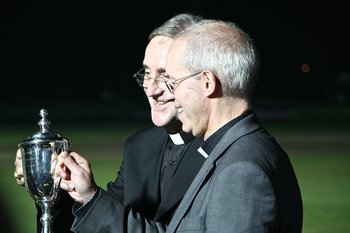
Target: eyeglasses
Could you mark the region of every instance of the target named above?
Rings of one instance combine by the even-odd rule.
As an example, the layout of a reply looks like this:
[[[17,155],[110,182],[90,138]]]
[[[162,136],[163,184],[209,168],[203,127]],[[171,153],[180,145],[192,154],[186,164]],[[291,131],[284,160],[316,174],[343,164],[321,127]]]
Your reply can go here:
[[[145,72],[145,68],[143,68],[136,73],[133,76],[138,84],[142,87],[148,87],[150,83],[150,82],[152,79],[157,86],[158,86],[160,82],[165,82],[165,79],[164,74],[159,74],[156,76],[152,78],[151,76],[150,78],[150,72],[146,71]]]
[[[177,88],[180,83],[185,80],[201,73],[203,72],[201,71],[199,72],[197,72],[193,74],[188,75],[184,77],[177,79],[173,81],[170,81],[170,76],[165,74],[161,75],[165,77],[165,83],[170,93],[174,93],[175,88]]]

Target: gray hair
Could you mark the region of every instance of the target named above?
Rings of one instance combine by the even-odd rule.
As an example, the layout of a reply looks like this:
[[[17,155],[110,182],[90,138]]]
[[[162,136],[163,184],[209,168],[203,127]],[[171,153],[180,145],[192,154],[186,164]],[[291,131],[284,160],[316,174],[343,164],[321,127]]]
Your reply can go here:
[[[257,75],[259,64],[257,51],[250,36],[232,22],[227,22],[219,20],[202,20],[179,34],[177,38],[185,39],[186,43],[185,55],[182,62],[186,69],[194,73],[203,70],[209,70],[215,74],[220,81],[222,85],[224,95],[230,97],[247,99],[251,101],[257,81]]]
[[[150,40],[157,36],[165,36],[171,38],[173,38],[182,31],[192,25],[198,22],[203,19],[201,16],[194,15],[187,13],[184,13],[176,15],[175,16],[168,20],[160,26],[153,30],[150,34],[148,38]]]

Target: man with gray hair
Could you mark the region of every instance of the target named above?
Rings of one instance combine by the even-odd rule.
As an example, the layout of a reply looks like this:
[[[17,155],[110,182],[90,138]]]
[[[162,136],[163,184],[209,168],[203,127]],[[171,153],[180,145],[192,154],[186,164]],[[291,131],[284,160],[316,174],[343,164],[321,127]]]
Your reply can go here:
[[[261,124],[258,120],[253,110],[252,99],[258,76],[258,64],[257,51],[250,36],[233,23],[216,20],[203,20],[180,33],[175,39],[167,55],[166,76],[166,83],[169,90],[174,95],[176,107],[183,131],[190,133],[198,137],[204,137],[204,142],[199,149],[207,158],[185,195],[177,209],[168,227],[166,232],[229,233],[235,232],[282,233],[302,233],[303,208],[300,190],[294,170],[287,154]]]

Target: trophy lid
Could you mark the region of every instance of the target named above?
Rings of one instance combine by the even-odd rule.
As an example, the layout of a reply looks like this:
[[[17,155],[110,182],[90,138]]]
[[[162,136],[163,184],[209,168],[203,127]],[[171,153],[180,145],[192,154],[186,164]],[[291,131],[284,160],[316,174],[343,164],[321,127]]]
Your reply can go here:
[[[49,130],[50,122],[47,118],[48,113],[46,109],[41,109],[39,115],[41,118],[38,124],[40,128],[40,131],[30,136],[22,142],[19,146],[23,146],[23,145],[36,143],[41,142],[50,142],[55,141],[53,142],[62,141],[68,141],[68,140],[57,133]]]

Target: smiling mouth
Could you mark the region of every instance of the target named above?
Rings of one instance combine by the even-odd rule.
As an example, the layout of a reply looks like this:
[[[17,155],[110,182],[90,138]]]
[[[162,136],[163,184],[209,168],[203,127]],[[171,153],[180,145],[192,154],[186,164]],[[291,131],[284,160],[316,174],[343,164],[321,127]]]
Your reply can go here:
[[[156,101],[157,105],[164,105],[169,102],[166,101],[158,100]]]

